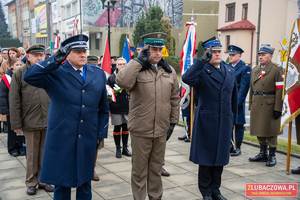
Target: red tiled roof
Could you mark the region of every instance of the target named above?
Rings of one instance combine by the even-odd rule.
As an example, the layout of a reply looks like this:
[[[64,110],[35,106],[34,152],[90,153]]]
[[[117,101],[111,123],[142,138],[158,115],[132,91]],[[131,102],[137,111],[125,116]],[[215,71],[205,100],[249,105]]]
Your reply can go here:
[[[224,27],[218,29],[215,31],[220,31],[235,30],[255,30],[255,26],[250,22],[246,19],[241,21],[240,21]]]

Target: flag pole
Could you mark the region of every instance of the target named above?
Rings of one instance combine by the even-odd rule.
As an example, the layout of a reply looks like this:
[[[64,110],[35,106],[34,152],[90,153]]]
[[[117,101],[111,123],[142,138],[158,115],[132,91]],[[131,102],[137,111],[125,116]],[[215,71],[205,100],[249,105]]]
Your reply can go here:
[[[194,112],[193,104],[194,106],[193,99],[193,87],[191,87],[191,96],[190,94],[191,98],[190,103],[191,107],[190,105],[191,109],[190,116],[191,119],[190,122],[190,131],[189,129],[190,133],[190,141],[192,139],[192,135],[193,125],[193,110]]]
[[[192,140],[193,120],[193,115],[194,117],[193,110],[194,112],[193,104],[194,106],[193,99],[193,87],[191,87],[191,93],[190,98],[191,96],[190,105],[191,109],[190,116],[191,120],[190,118],[190,131],[189,129],[190,133],[190,140]],[[194,14],[194,9],[192,9],[192,13],[191,22],[194,23],[194,19],[193,12]],[[194,56],[194,51],[193,54]]]
[[[289,175],[290,173],[290,158],[291,142],[291,136],[292,126],[292,122],[289,122],[289,125],[288,138],[287,154],[287,161],[286,170],[286,174]]]

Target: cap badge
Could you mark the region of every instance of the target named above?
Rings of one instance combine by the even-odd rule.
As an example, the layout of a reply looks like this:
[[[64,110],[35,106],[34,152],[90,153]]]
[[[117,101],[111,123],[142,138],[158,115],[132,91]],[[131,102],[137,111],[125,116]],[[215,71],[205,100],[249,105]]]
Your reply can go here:
[[[81,34],[79,37],[79,40],[83,40],[83,36]]]

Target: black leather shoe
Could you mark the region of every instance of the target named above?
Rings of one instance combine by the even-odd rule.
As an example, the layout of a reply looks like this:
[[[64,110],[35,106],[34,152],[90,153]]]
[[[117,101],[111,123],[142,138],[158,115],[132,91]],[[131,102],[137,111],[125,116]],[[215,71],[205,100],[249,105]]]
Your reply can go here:
[[[184,136],[178,137],[178,140],[185,140],[187,138],[186,135],[182,135]]]
[[[237,156],[241,155],[241,150],[242,149],[238,148],[237,149],[232,151],[231,156]]]
[[[184,141],[186,142],[190,142],[190,137],[191,136],[187,137]]]
[[[49,184],[44,184],[46,185],[39,185],[38,189],[39,187],[39,189],[43,189],[47,192],[53,192],[54,188],[54,187]]]
[[[161,175],[163,176],[167,176],[166,177],[170,176],[170,173],[168,172],[163,168],[162,169]]]
[[[276,153],[276,148],[269,148],[269,152],[268,159],[266,163],[266,166],[271,167],[275,166],[276,164],[276,158],[275,151]]]
[[[10,154],[14,157],[20,156],[19,155],[19,153],[18,152],[14,152]]]
[[[35,195],[36,193],[36,187],[34,186],[30,186],[32,187],[28,187],[27,192],[28,195]]]
[[[116,156],[117,158],[121,158],[122,156],[121,151],[121,147],[119,146],[120,147],[116,147]]]
[[[213,200],[211,196],[205,196],[204,195],[203,200]]]
[[[228,200],[220,194],[221,195],[218,195],[214,196],[213,194],[212,199],[215,200]]]
[[[129,151],[127,147],[123,147],[122,154],[123,155],[130,157],[133,155],[129,152]]]
[[[260,152],[257,156],[253,157],[250,157],[249,160],[251,162],[266,162],[268,158],[267,149],[267,145],[260,145]]]
[[[300,174],[300,167],[299,167],[295,169],[292,169],[291,172],[293,174]]]

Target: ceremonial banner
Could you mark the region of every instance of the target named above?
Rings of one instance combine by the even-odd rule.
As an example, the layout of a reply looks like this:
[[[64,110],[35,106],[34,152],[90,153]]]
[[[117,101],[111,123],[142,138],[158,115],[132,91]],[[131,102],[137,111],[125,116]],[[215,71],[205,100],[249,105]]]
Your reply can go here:
[[[129,62],[131,58],[130,47],[129,42],[127,38],[127,36],[125,36],[125,40],[123,49],[122,56],[126,61],[127,63]]]
[[[60,40],[61,40],[60,36],[57,35],[55,39],[54,49],[55,48],[60,48]]]
[[[281,126],[280,130],[282,130],[285,126],[299,115],[300,111],[300,55],[300,51],[299,44],[300,46],[299,29],[299,22],[297,19],[294,23],[291,34],[289,48],[289,53],[287,65],[285,70],[285,74],[283,92],[283,105],[281,121]]]
[[[181,65],[181,77],[185,72],[193,63],[193,57],[195,53],[196,45],[196,34],[195,25],[197,25],[197,23],[191,22],[187,22],[185,26],[189,26],[187,32],[185,41],[183,49],[182,48],[180,67]],[[189,105],[190,101],[190,86],[181,81],[181,88],[182,86],[181,93],[181,98],[180,105],[182,109],[184,109]]]
[[[58,21],[58,13],[57,6],[57,2],[54,2],[51,4],[52,6],[51,5],[52,9],[52,23],[57,23]]]
[[[38,7],[34,8],[36,23],[36,37],[39,38],[44,37],[48,37],[47,32],[47,17],[46,8],[46,4],[45,4]]]
[[[78,20],[76,18],[73,20],[74,24],[72,35],[73,36],[79,34],[78,31],[78,26],[77,26],[78,24]],[[77,31],[77,34],[74,32]]]
[[[101,67],[104,71],[106,73],[106,77],[109,77],[107,76],[111,75],[111,58],[109,49],[108,36],[107,34],[106,39],[104,52],[103,59]]]

